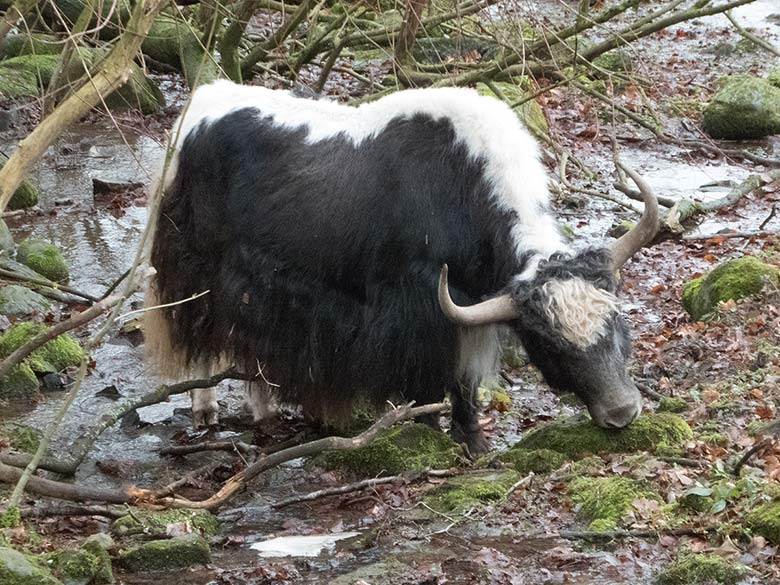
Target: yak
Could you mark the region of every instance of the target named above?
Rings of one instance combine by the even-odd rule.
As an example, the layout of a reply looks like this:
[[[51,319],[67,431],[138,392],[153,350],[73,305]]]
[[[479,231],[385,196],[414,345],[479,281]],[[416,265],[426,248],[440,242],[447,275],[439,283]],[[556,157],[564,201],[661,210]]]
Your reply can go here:
[[[175,149],[162,184],[162,198],[149,259],[156,272],[146,292],[146,355],[159,372],[167,377],[203,376],[228,363],[257,378],[248,385],[256,420],[264,417],[273,398],[302,407],[309,416],[330,422],[345,417],[357,402],[381,406],[393,398],[428,404],[450,397],[452,437],[477,454],[489,448],[478,421],[477,389],[482,379],[497,372],[502,329],[511,329],[551,387],[579,395],[597,424],[618,429],[631,423],[642,410],[641,395],[627,372],[631,338],[616,295],[616,270],[657,232],[657,203],[650,190],[642,189],[646,209],[637,225],[609,248],[587,245],[574,249],[565,242],[551,208],[546,176],[537,144],[508,105],[467,88],[406,89],[357,106],[297,97],[291,92],[239,85],[223,80],[198,88],[173,128]],[[193,421],[196,426],[217,422],[216,392],[209,389],[193,391]]]

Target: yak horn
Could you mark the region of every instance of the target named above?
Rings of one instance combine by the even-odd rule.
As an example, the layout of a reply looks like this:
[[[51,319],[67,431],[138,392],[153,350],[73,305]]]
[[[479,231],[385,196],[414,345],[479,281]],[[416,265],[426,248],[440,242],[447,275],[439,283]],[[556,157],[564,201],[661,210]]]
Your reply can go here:
[[[439,277],[438,296],[439,304],[446,317],[453,322],[461,326],[470,327],[507,321],[519,318],[519,313],[509,295],[502,295],[467,307],[456,305],[451,297],[448,282],[448,266],[444,263]]]
[[[612,244],[610,248],[613,266],[613,270],[619,270],[627,260],[643,247],[653,240],[659,230],[658,207],[658,200],[645,180],[637,173],[619,161],[617,163],[638,187],[644,204],[644,209],[638,224]]]

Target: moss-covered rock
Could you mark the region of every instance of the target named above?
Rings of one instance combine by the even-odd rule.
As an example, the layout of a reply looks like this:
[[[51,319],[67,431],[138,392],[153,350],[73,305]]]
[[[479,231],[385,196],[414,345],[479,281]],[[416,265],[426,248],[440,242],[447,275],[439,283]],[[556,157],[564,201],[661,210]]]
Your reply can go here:
[[[0,582],[4,585],[63,585],[59,580],[52,576],[48,569],[41,566],[33,559],[13,549],[5,547],[0,547]]]
[[[730,79],[721,90],[716,93],[704,110],[702,120],[704,129],[712,138],[727,139],[743,139],[758,138],[780,132],[780,90],[765,79],[748,76],[741,76]]]
[[[31,368],[26,362],[12,368],[10,372],[4,376],[0,378],[0,399],[28,398],[36,394],[40,386],[39,380]]]
[[[79,365],[84,352],[76,340],[65,333],[55,338],[33,352],[23,363],[28,365],[34,372],[43,373],[58,372],[68,367]],[[17,349],[46,328],[42,325],[28,322],[23,322],[13,326],[0,337],[0,358],[5,357]]]
[[[76,549],[65,549],[42,555],[39,562],[48,566],[52,574],[63,581],[67,585],[101,585],[113,582],[113,577],[110,558],[106,552],[99,547],[92,546],[87,548],[83,547]]]
[[[763,536],[771,542],[776,545],[780,544],[780,501],[774,501],[756,507],[746,516],[746,524],[754,533]]]
[[[15,246],[11,232],[6,223],[0,218],[0,255],[11,256],[13,253]]]
[[[517,116],[531,132],[538,137],[547,135],[549,131],[547,120],[544,111],[539,103],[535,99],[531,99],[515,109]],[[477,91],[482,95],[486,95],[506,100],[508,104],[512,105],[518,102],[524,98],[526,94],[525,89],[521,85],[503,82],[497,82],[492,85],[497,89],[499,93],[494,92],[488,85],[479,82],[476,87]]]
[[[198,79],[199,84],[207,83],[217,78],[218,69],[209,55],[205,55],[201,41],[202,34],[189,23],[180,18],[172,18],[167,15],[160,15],[154,22],[147,37],[142,44],[142,51],[157,61],[181,70],[191,88]]]
[[[31,238],[22,241],[19,245],[17,252],[17,261],[29,267],[50,280],[57,282],[63,282],[67,281],[69,277],[69,273],[67,265],[62,255],[55,245],[45,241]]]
[[[679,446],[692,437],[692,431],[686,422],[678,416],[670,413],[644,414],[625,429],[605,429],[597,426],[590,420],[577,420],[577,418],[551,423],[533,431],[514,446],[526,449],[550,449],[574,458],[585,453],[650,451],[655,453],[660,447]]]
[[[99,562],[98,570],[92,576],[92,585],[99,585],[105,583],[114,583],[112,564],[108,549],[113,546],[113,542],[110,536],[102,533],[89,536],[81,546],[81,549],[93,555]]]
[[[612,72],[627,72],[633,70],[633,61],[630,54],[626,51],[618,49],[614,49],[597,57],[593,60],[593,64],[602,69]]]
[[[543,449],[531,450],[517,447],[513,447],[507,451],[500,454],[498,458],[501,461],[510,465],[518,472],[525,475],[530,472],[539,473],[548,473],[557,469],[566,461],[566,457],[561,453],[547,449]]]
[[[395,559],[390,558],[366,566],[360,567],[346,574],[340,576],[328,581],[327,585],[354,585],[362,583],[369,583],[372,585],[390,585],[398,582],[398,576],[413,570],[409,565],[406,565]]]
[[[687,553],[680,556],[657,576],[657,585],[701,585],[715,583],[726,585],[734,585],[747,575],[747,568],[743,565],[713,554],[701,554]]]
[[[448,480],[444,483],[430,491],[423,499],[424,503],[435,511],[444,513],[461,512],[474,505],[485,504],[497,501],[504,497],[513,484],[517,482],[521,476],[513,471],[503,471],[501,472],[488,472],[457,477]]]
[[[770,72],[766,79],[770,84],[779,89],[780,89],[780,69],[775,69]]]
[[[206,564],[210,562],[210,551],[208,543],[200,536],[193,534],[166,540],[159,540],[151,541],[130,549],[120,555],[119,562],[127,571],[134,572],[160,571],[187,567],[198,564]]]
[[[353,450],[325,452],[315,459],[315,464],[327,468],[368,476],[397,474],[406,471],[421,471],[427,468],[447,468],[456,464],[459,458],[460,448],[446,435],[423,424],[412,423],[399,426],[384,431],[367,446]]]
[[[663,397],[659,402],[657,412],[668,412],[677,413],[685,411],[688,407],[688,403],[685,399],[677,397]]]
[[[38,313],[45,312],[51,308],[51,303],[44,297],[38,293],[26,287],[19,285],[9,285],[4,287],[0,288],[0,314],[10,317],[23,317]]]
[[[18,56],[31,54],[38,55],[58,55],[62,49],[63,45],[54,35],[36,34],[13,34],[5,37],[0,45],[0,59],[7,59]]]
[[[30,453],[34,453],[37,449],[40,442],[41,434],[38,430],[20,423],[10,421],[0,424],[0,438],[12,448],[15,450]]]
[[[780,285],[780,269],[773,265],[764,263],[752,256],[747,256],[726,261],[707,273],[698,278],[689,281],[684,287],[682,293],[682,303],[684,308],[694,319],[698,320],[710,313],[722,302],[732,299],[737,300],[756,294],[761,291],[765,284],[769,281]]]
[[[29,54],[11,58],[0,62],[0,95],[11,99],[15,99],[39,96],[50,80],[58,59],[56,55],[35,55]]]
[[[162,511],[134,511],[132,515],[124,516],[115,520],[111,527],[112,532],[120,535],[130,531],[142,530],[147,533],[156,534],[165,534],[167,526],[171,524],[186,523],[195,531],[206,537],[215,536],[219,530],[219,522],[209,511],[202,510],[171,509]]]
[[[650,499],[661,501],[659,495],[645,483],[633,479],[617,476],[608,477],[584,477],[574,479],[567,488],[567,492],[574,503],[578,505],[577,517],[581,520],[589,523],[589,530],[604,531],[614,529],[621,518],[631,509],[633,502],[639,499]]]
[[[39,198],[39,190],[30,180],[23,180],[19,187],[16,190],[9,201],[8,208],[11,210],[27,209],[37,205]]]

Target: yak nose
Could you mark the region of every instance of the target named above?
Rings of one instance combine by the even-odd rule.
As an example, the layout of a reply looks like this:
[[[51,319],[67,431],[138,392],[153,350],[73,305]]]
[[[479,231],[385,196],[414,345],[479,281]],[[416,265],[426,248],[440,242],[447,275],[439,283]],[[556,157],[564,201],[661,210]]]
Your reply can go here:
[[[633,402],[619,407],[613,408],[607,411],[603,419],[603,426],[610,428],[624,428],[634,421],[638,417],[641,412],[642,408],[641,402]]]

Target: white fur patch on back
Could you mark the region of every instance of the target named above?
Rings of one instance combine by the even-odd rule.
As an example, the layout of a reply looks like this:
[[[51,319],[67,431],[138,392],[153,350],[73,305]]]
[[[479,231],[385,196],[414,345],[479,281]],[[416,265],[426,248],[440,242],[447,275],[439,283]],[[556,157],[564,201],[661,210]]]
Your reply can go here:
[[[249,107],[257,110],[259,116],[270,117],[279,126],[294,129],[304,127],[308,129],[307,142],[313,143],[340,135],[349,139],[356,145],[378,134],[394,119],[424,114],[436,119],[447,118],[453,125],[458,141],[465,145],[471,156],[485,161],[485,176],[492,187],[492,198],[499,209],[516,212],[517,220],[511,231],[517,255],[531,250],[545,257],[567,250],[555,220],[547,210],[549,203],[546,173],[539,159],[539,146],[509,107],[501,101],[466,88],[428,88],[399,91],[372,102],[353,107],[326,100],[313,100],[296,97],[287,92],[252,86],[241,86],[223,79],[197,89],[183,116],[174,128],[174,134],[180,126],[179,143],[202,122],[210,123],[236,110]]]
[[[618,301],[614,295],[580,278],[574,278],[565,280],[552,280],[542,285],[547,300],[546,313],[554,328],[562,334],[564,338],[581,349],[585,349],[596,342],[605,332],[611,314],[618,310]]]

